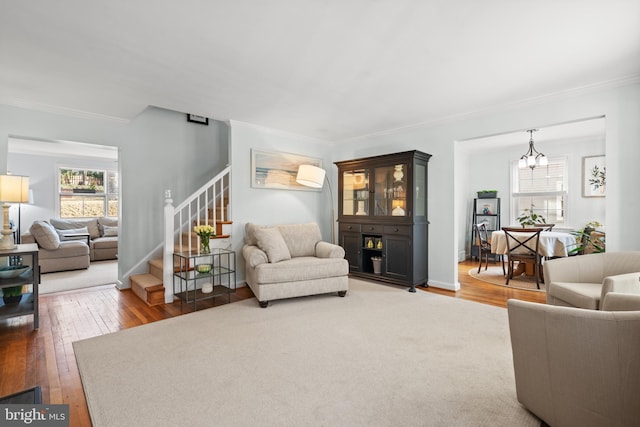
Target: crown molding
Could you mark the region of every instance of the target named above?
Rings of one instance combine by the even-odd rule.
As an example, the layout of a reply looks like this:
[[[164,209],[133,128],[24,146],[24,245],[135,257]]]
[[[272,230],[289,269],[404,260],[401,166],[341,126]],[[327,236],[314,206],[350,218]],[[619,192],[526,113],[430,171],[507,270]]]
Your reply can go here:
[[[335,144],[348,142],[387,135],[402,131],[420,128],[428,128],[455,122],[464,119],[470,119],[488,114],[506,112],[515,109],[521,109],[527,107],[538,105],[554,100],[556,101],[571,98],[596,92],[640,83],[640,74],[636,74],[630,76],[582,86],[541,95],[520,100],[482,108],[468,112],[456,114],[436,119],[421,122],[410,125],[399,127],[373,133],[331,141]]]

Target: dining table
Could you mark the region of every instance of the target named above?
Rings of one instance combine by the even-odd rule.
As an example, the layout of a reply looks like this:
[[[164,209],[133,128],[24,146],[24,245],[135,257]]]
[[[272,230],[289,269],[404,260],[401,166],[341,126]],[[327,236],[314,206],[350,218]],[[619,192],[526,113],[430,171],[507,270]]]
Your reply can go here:
[[[572,233],[557,231],[542,231],[540,234],[539,247],[539,251],[542,256],[549,257],[564,257],[568,256],[571,249],[576,247],[576,238]],[[503,230],[496,230],[491,233],[491,249],[493,253],[500,254],[507,254],[507,241]],[[530,233],[521,233],[521,236],[525,239],[530,236]],[[520,236],[518,232],[511,232],[518,240]]]
[[[569,256],[569,252],[576,247],[576,237],[572,234],[568,232],[556,231],[541,231],[538,250],[539,249],[540,255],[547,258],[554,257],[564,257]],[[496,230],[491,233],[491,251],[496,254],[503,255],[508,253],[507,244],[504,230]],[[530,236],[530,233],[524,233],[512,232],[511,234],[519,240],[519,236],[523,236],[523,240]],[[526,272],[528,276],[533,274],[533,266],[527,265]]]

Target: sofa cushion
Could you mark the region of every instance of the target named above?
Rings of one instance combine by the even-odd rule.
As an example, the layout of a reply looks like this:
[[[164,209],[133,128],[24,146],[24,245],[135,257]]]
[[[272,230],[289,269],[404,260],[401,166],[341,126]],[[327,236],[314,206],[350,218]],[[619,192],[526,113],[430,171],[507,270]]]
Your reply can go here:
[[[103,217],[97,219],[98,223],[98,226],[100,233],[101,236],[106,236],[105,231],[107,227],[113,228],[114,226],[117,230],[118,225],[118,219],[116,218],[109,218]],[[117,231],[116,231],[115,235],[117,235]]]
[[[41,260],[52,259],[72,258],[79,257],[86,257],[86,260],[81,260],[80,267],[77,268],[86,268],[83,263],[88,263],[89,253],[90,255],[89,248],[84,242],[78,241],[64,241],[60,243],[58,248],[54,250],[43,249],[39,251],[39,256]]]
[[[50,218],[50,224],[54,227],[59,230],[65,230],[76,229],[84,227],[87,227],[91,239],[94,239],[100,237],[100,232],[98,226],[98,219],[83,219],[85,220],[78,219],[68,220],[58,219]]]
[[[255,235],[258,246],[266,253],[270,263],[276,263],[282,261],[291,259],[291,255],[287,246],[280,232],[277,228],[260,228],[255,230]]]
[[[289,250],[291,257],[310,256],[316,256],[316,244],[323,239],[318,224],[314,223],[307,223],[305,224],[294,224],[280,225],[276,226],[280,232]]]
[[[89,234],[87,226],[75,229],[56,229],[61,241],[76,240],[82,240],[86,241],[86,237],[73,237],[68,235],[79,234]]]
[[[104,225],[106,226],[101,226],[102,236],[105,237],[117,237],[118,235],[118,227],[116,226],[108,226]]]
[[[602,285],[601,283],[584,283],[562,282],[553,282],[549,284],[548,294],[552,296],[568,303],[575,307],[594,310],[598,310],[600,301]]]
[[[91,244],[94,249],[107,249],[118,248],[118,237],[110,237],[106,236],[91,240]]]
[[[57,249],[60,245],[60,240],[59,236],[54,228],[50,224],[45,221],[34,221],[30,228],[30,232],[33,236],[40,247],[44,249],[53,250]]]
[[[257,283],[262,284],[301,281],[343,276],[348,275],[349,271],[348,263],[345,259],[329,258],[303,257],[298,257],[277,263],[267,263],[258,265],[255,269],[255,278]]]

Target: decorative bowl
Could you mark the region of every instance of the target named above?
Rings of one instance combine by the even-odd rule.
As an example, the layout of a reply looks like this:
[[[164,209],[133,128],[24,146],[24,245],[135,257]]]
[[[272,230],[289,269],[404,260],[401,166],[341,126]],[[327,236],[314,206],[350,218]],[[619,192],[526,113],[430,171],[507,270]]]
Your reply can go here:
[[[10,266],[0,267],[0,279],[14,278],[30,270],[32,268],[29,266],[25,266],[19,265],[21,266]]]
[[[210,264],[197,264],[195,267],[195,268],[198,273],[202,273],[205,274],[211,272],[212,268],[212,265]]]

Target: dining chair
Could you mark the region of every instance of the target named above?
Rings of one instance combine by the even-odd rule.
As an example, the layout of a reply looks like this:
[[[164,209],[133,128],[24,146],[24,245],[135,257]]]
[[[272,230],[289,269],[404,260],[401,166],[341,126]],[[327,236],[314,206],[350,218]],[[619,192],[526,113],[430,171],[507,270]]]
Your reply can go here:
[[[552,231],[552,230],[555,225],[556,224],[541,224],[538,228],[542,228],[544,232],[545,231]]]
[[[486,223],[473,224],[476,228],[479,244],[478,246],[479,252],[478,256],[479,260],[478,273],[480,273],[481,268],[483,261],[483,255],[485,258],[485,271],[488,267],[488,260],[489,256],[492,252],[491,244],[488,238],[488,232]],[[502,264],[503,275],[505,275],[505,270],[504,259],[502,254],[494,254],[500,257]]]
[[[509,280],[513,278],[514,266],[515,261],[522,262],[533,262],[537,288],[540,289],[541,267],[542,256],[539,251],[540,234],[544,229],[540,227],[530,228],[517,228],[503,227],[502,230],[504,231],[507,245],[508,269],[506,277],[506,285],[509,285]]]

